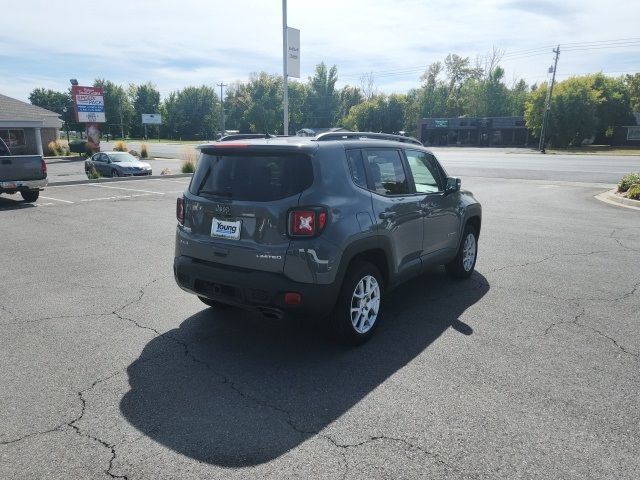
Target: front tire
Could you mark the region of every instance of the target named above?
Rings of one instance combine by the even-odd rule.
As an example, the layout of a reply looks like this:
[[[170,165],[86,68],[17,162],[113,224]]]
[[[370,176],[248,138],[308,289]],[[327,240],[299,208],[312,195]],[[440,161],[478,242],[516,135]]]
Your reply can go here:
[[[37,201],[40,192],[37,190],[29,190],[27,191],[20,191],[21,195],[25,202],[27,202],[32,203]]]
[[[368,262],[359,262],[352,266],[347,273],[343,282],[336,306],[331,318],[332,329],[334,334],[341,343],[352,345],[360,345],[369,340],[374,333],[380,320],[381,302],[384,285],[381,273],[374,265]]]
[[[470,277],[474,270],[477,258],[477,250],[478,240],[475,228],[471,225],[467,224],[465,227],[462,239],[456,256],[452,261],[445,265],[445,269],[449,275],[455,278],[464,279]]]
[[[120,177],[120,176],[119,172],[115,169],[113,169],[111,173],[112,178],[115,178]]]

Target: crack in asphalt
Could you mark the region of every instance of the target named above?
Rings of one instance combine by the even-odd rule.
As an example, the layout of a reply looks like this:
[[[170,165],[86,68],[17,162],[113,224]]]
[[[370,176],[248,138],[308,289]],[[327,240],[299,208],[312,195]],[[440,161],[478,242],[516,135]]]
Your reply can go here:
[[[565,256],[586,256],[593,255],[599,253],[610,253],[606,250],[597,250],[595,251],[586,252],[570,253],[557,253],[550,255],[538,260],[526,262],[522,264],[507,265],[499,268],[487,271],[487,273],[493,273],[507,269],[527,267],[545,262],[554,258]]]
[[[335,447],[343,451],[353,448],[358,448],[371,443],[382,441],[401,443],[410,448],[419,451],[432,459],[437,463],[450,469],[462,475],[468,476],[472,478],[478,478],[478,475],[471,475],[446,462],[437,454],[419,445],[413,443],[406,439],[398,437],[393,437],[385,435],[380,435],[372,436],[367,439],[357,443],[351,444],[344,444],[340,443],[329,435],[317,434],[321,437],[325,439]],[[345,479],[348,472],[348,462],[343,452],[342,454],[347,466],[342,478]]]
[[[640,253],[640,249],[633,248],[626,245],[622,243],[621,239],[617,238],[618,237],[613,237],[614,239],[618,244],[618,245],[627,250],[632,251],[639,253]]]

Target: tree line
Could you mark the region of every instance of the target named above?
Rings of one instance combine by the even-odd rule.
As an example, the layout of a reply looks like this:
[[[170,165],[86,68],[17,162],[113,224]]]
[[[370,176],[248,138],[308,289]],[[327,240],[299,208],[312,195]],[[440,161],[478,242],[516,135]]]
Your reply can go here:
[[[524,116],[527,127],[534,136],[539,136],[548,87],[547,83],[529,85],[522,79],[505,80],[505,70],[499,65],[503,53],[495,50],[486,56],[473,59],[452,54],[427,66],[418,86],[405,93],[378,93],[373,75],[364,76],[359,85],[346,85],[337,89],[338,71],[335,65],[329,68],[323,63],[317,64],[314,74],[305,82],[289,82],[290,133],[305,128],[341,126],[353,130],[395,133],[402,131],[415,136],[420,118],[457,117]],[[212,139],[221,129],[221,107],[225,112],[225,127],[245,133],[256,132],[277,134],[283,132],[282,85],[281,76],[261,72],[251,75],[247,82],[237,82],[228,86],[222,104],[214,88],[209,86],[189,87],[172,92],[164,100],[153,83],[123,86],[104,79],[96,79],[93,85],[104,89],[106,123],[102,130],[119,137],[122,129],[126,137],[141,138],[145,132],[140,118],[142,113],[161,113],[163,122],[158,133],[165,139]],[[557,83],[553,95],[549,120],[550,144],[557,146],[575,145],[588,138],[600,143],[609,143],[615,125],[635,125],[633,113],[640,111],[640,74],[612,77],[597,73],[568,79]],[[31,103],[59,113],[70,130],[81,130],[82,126],[74,124],[70,93],[37,88],[29,94]]]

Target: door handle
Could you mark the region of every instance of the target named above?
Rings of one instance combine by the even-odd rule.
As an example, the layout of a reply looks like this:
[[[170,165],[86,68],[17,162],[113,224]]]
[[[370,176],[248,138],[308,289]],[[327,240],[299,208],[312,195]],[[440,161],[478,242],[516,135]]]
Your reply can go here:
[[[382,212],[379,214],[379,218],[384,219],[391,219],[396,217],[398,213],[394,212]]]

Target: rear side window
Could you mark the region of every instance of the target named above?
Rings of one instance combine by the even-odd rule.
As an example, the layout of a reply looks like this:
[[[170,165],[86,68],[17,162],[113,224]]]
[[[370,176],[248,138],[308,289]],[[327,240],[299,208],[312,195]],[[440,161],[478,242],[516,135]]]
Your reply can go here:
[[[367,184],[365,171],[360,150],[348,150],[346,153],[349,166],[354,183],[359,186],[366,189],[367,188]]]
[[[203,153],[200,158],[189,188],[192,194],[197,195],[229,198],[237,200],[263,202],[278,200],[300,193],[313,184],[313,172],[310,158],[305,155],[233,155],[221,156]]]
[[[371,184],[372,190],[381,195],[400,195],[410,193],[409,187],[402,160],[399,151],[392,149],[365,149],[363,153]]]

